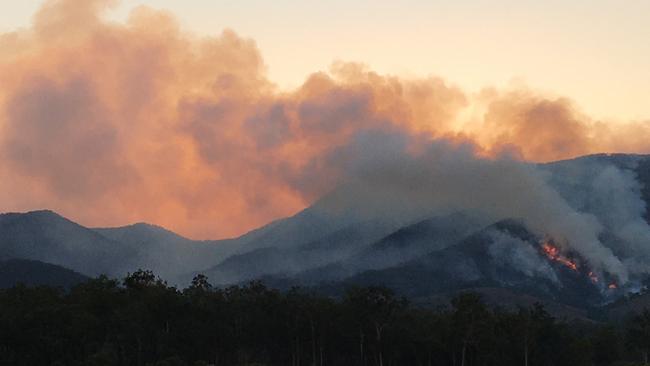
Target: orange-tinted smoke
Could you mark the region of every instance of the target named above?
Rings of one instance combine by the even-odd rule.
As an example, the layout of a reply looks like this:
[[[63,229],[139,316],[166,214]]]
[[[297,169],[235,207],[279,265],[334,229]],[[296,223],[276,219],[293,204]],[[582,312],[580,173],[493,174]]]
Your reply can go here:
[[[228,30],[215,37],[199,37],[184,33],[171,14],[144,8],[136,8],[124,25],[103,20],[103,11],[115,2],[104,0],[50,0],[35,15],[32,28],[0,35],[0,211],[51,208],[86,225],[118,225],[139,221],[153,222],[198,239],[232,236],[297,211],[333,187],[343,174],[341,152],[357,134],[372,131],[402,134],[410,139],[414,152],[422,142],[436,137],[475,142],[484,155],[511,154],[527,160],[544,161],[601,151],[648,151],[648,123],[639,123],[616,128],[580,115],[569,100],[545,98],[528,91],[487,91],[476,96],[468,94],[438,78],[411,80],[376,74],[357,64],[336,63],[328,72],[315,72],[296,90],[280,92],[266,76],[263,59],[254,42]]]

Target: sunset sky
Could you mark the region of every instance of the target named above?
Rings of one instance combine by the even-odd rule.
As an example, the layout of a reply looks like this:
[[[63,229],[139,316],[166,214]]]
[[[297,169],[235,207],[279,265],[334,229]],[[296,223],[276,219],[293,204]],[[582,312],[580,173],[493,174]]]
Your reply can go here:
[[[140,5],[169,10],[179,19],[185,29],[203,35],[216,35],[226,27],[255,40],[263,56],[270,80],[284,87],[298,87],[309,74],[317,70],[326,70],[333,60],[362,62],[381,73],[418,76],[437,75],[470,90],[521,82],[543,91],[571,97],[586,112],[596,117],[614,120],[647,119],[650,114],[650,2],[645,0],[616,1],[612,0],[533,1],[529,0],[474,0],[440,1],[408,0],[403,1],[365,0],[298,1],[292,0],[122,0],[116,1],[108,15],[112,20],[124,20],[133,8]],[[0,30],[28,27],[42,0],[1,0]]]
[[[340,183],[358,163],[396,149],[416,157],[433,140],[470,148],[477,157],[543,162],[599,152],[650,152],[650,1],[339,1],[96,0],[0,1],[0,212],[49,208],[90,226],[111,226],[143,221],[159,224],[193,238],[217,238],[233,236],[301,210]]]

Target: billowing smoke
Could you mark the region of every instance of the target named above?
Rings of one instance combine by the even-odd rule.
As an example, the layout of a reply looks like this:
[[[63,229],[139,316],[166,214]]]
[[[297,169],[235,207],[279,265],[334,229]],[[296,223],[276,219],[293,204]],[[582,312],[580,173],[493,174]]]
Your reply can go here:
[[[617,206],[618,212],[610,212],[605,215],[584,208],[585,202],[571,204],[549,181],[549,176],[532,164],[505,157],[498,159],[477,157],[476,146],[469,143],[455,144],[442,140],[427,144],[418,152],[410,152],[404,137],[400,138],[393,134],[367,136],[352,145],[356,160],[351,159],[347,167],[345,189],[329,198],[327,208],[344,212],[352,212],[366,218],[387,220],[392,217],[398,217],[408,222],[423,218],[433,214],[450,214],[456,212],[472,212],[496,221],[508,218],[519,219],[539,237],[550,236],[586,259],[592,268],[614,274],[622,283],[628,280],[628,270],[617,255],[599,239],[605,228],[603,221],[613,216],[625,221],[624,229],[627,236],[639,234],[627,228],[629,224],[640,224],[639,197],[624,184],[607,197],[600,197]],[[602,174],[620,174],[613,165]],[[593,183],[595,191],[602,188],[601,183],[597,179]],[[626,241],[625,246],[637,245]],[[630,202],[618,200],[628,198]],[[644,222],[644,230],[649,228]]]
[[[489,248],[489,253],[493,260],[500,265],[512,268],[530,277],[539,277],[546,278],[555,283],[559,283],[559,279],[548,261],[541,257],[538,252],[531,245],[518,238],[516,238],[501,232],[494,231],[489,234],[493,237],[494,242]]]
[[[646,229],[633,185],[634,179],[617,171],[594,182],[594,189],[617,198],[622,194],[631,199],[617,203],[626,215],[602,218],[571,203],[547,183],[547,177],[522,161],[547,161],[602,151],[649,151],[650,122],[638,122],[616,126],[584,116],[570,100],[545,97],[529,90],[486,90],[474,96],[438,78],[408,79],[374,73],[360,64],[335,63],[330,70],[313,73],[299,88],[282,92],[266,77],[263,59],[254,42],[228,30],[215,37],[200,37],[186,33],[169,13],[137,7],[125,23],[108,22],[101,16],[111,0],[49,0],[36,14],[31,28],[0,35],[0,207],[1,211],[50,208],[89,225],[116,225],[139,221],[153,222],[196,238],[231,236],[296,212],[343,182],[363,187],[369,197],[380,191],[383,202],[370,201],[363,210],[381,212],[389,206],[406,219],[431,211],[477,210],[491,217],[522,217],[535,231],[553,236],[576,248],[591,264],[625,279],[627,274],[621,258],[598,238],[605,226],[619,226],[618,236],[642,252]],[[621,192],[607,191],[609,182],[622,180]]]

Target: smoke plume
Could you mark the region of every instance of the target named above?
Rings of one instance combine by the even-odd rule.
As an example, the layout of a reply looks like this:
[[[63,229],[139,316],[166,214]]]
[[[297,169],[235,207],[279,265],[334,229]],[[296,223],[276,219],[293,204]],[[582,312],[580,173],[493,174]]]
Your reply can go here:
[[[162,225],[195,238],[232,236],[302,209],[344,180],[372,179],[365,183],[385,188],[403,185],[413,188],[413,195],[436,191],[422,202],[438,208],[456,206],[488,211],[495,215],[524,216],[534,228],[566,239],[604,268],[624,276],[620,261],[597,240],[601,224],[594,216],[574,209],[529,166],[519,161],[548,161],[601,151],[649,151],[650,123],[638,122],[617,126],[586,117],[568,98],[549,98],[529,90],[485,90],[477,94],[468,93],[440,78],[407,79],[376,73],[357,63],[335,63],[330,70],[315,72],[296,90],[280,90],[266,77],[264,60],[254,42],[226,29],[218,36],[200,37],[184,31],[171,14],[143,7],[134,9],[125,23],[109,22],[102,16],[112,0],[50,0],[34,15],[32,27],[0,35],[0,207],[1,211],[51,208],[89,225],[118,225],[142,220]],[[630,219],[624,237],[638,236],[638,227]],[[432,184],[414,188],[415,181]],[[398,157],[390,155],[394,149],[401,151]]]

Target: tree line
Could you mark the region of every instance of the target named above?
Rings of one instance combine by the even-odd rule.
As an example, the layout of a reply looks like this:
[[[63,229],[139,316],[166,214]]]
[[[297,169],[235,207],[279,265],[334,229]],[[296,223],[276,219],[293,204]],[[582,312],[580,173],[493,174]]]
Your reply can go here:
[[[282,292],[267,287],[260,282],[224,288],[213,288],[205,276],[199,275],[183,291],[168,285],[149,271],[139,270],[120,281],[101,276],[66,290],[48,287],[28,287],[21,285],[0,291],[0,365],[134,365],[139,366],[208,365],[367,366],[421,366],[440,365],[463,366],[503,366],[512,365],[535,366],[626,365],[647,364],[650,347],[650,311],[645,311],[626,324],[618,325],[586,321],[570,323],[553,318],[540,304],[511,311],[486,306],[476,293],[462,293],[451,300],[451,306],[437,309],[417,307],[383,287],[350,287],[341,298],[329,298],[298,288]]]

